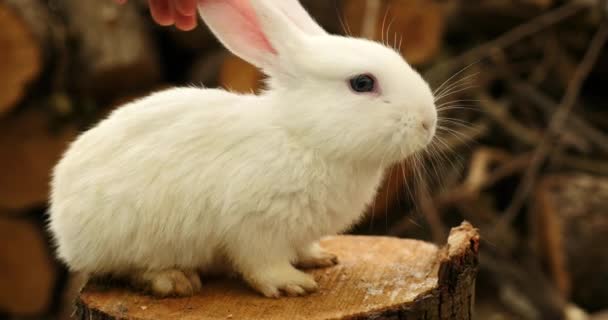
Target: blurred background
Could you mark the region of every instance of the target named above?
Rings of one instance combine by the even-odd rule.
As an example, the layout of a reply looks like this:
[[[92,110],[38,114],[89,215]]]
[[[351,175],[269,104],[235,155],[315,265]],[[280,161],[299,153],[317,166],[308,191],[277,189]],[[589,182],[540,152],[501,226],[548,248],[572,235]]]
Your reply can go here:
[[[366,218],[352,233],[390,235],[444,243],[448,229],[466,219],[480,229],[482,241],[476,299],[477,319],[608,319],[608,279],[608,46],[607,1],[595,0],[301,0],[311,13],[329,32],[371,38],[395,47],[438,91],[442,127],[431,151],[389,169],[385,182]],[[64,267],[53,258],[52,246],[44,226],[50,171],[70,141],[121,104],[139,96],[174,85],[219,86],[242,92],[259,89],[262,76],[256,69],[225,51],[203,25],[188,33],[155,25],[149,15],[146,1],[131,1],[122,7],[109,0],[0,0],[0,319],[68,319],[71,309],[68,297],[74,285]]]

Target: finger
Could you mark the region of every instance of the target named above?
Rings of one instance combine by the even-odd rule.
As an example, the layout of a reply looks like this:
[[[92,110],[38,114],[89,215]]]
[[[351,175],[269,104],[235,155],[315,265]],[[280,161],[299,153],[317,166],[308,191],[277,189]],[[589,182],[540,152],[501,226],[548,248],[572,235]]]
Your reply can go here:
[[[196,15],[196,0],[174,0],[175,6],[175,7],[180,14],[186,16],[192,16]]]
[[[165,26],[172,25],[174,22],[174,20],[170,5],[169,0],[149,0],[150,11],[153,18],[158,24]]]
[[[179,13],[176,12],[174,16],[175,22],[175,26],[179,29],[183,30],[184,31],[189,31],[195,28],[197,24],[196,15],[189,16],[183,15]]]

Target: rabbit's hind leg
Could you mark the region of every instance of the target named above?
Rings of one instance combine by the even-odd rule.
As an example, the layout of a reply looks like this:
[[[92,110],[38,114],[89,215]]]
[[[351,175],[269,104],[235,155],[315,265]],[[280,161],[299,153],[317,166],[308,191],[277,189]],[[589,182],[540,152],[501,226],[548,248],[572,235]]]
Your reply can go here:
[[[296,262],[296,265],[301,268],[321,268],[330,267],[338,264],[338,257],[322,248],[321,247],[318,242],[315,242],[310,245],[304,248],[298,252],[298,258]]]
[[[133,275],[131,278],[134,285],[151,292],[153,295],[161,297],[172,296],[189,296],[193,295],[201,290],[202,286],[200,278],[197,272],[193,270],[165,269],[154,271],[150,270],[141,272]]]

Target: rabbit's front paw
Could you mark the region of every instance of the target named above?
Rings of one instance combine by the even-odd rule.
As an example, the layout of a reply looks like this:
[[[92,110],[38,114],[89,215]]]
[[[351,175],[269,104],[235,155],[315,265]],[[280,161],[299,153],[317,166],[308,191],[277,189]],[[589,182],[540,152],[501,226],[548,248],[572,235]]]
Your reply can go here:
[[[308,247],[304,250],[300,252],[296,265],[302,268],[320,268],[333,266],[338,264],[338,257],[334,254],[330,253],[319,246],[317,242]]]
[[[279,268],[272,268],[263,270],[246,277],[251,286],[267,297],[276,298],[280,297],[283,294],[290,296],[301,296],[315,291],[318,289],[318,285],[312,276],[305,273],[294,268],[291,265]]]
[[[162,297],[171,296],[190,296],[200,291],[202,287],[200,277],[196,271],[189,270],[167,269],[168,270],[154,271],[146,271],[134,277],[138,285],[143,286],[151,291],[156,296]]]

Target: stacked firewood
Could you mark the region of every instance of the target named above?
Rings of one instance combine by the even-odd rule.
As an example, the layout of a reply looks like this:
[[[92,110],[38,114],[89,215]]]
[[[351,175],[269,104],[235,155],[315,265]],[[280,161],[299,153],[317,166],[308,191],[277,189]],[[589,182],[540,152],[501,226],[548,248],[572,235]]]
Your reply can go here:
[[[301,0],[316,19],[331,33],[366,37],[394,47],[430,80],[437,93],[441,121],[437,140],[430,150],[387,171],[386,179],[365,220],[354,232],[417,237],[444,243],[449,229],[465,218],[480,228],[482,236],[481,259],[482,274],[478,282],[479,319],[495,316],[526,319],[582,319],[608,307],[608,256],[601,245],[608,237],[608,115],[604,106],[608,93],[603,87],[608,73],[606,2],[601,0],[481,0]],[[0,0],[0,213],[0,313],[19,316],[70,315],[70,309],[61,308],[70,285],[67,270],[53,258],[51,242],[45,230],[45,212],[51,170],[70,141],[116,107],[132,99],[169,86],[191,84],[248,92],[260,89],[263,75],[255,68],[225,51],[203,25],[188,33],[153,25],[144,0],[133,0],[120,7],[110,0]]]

